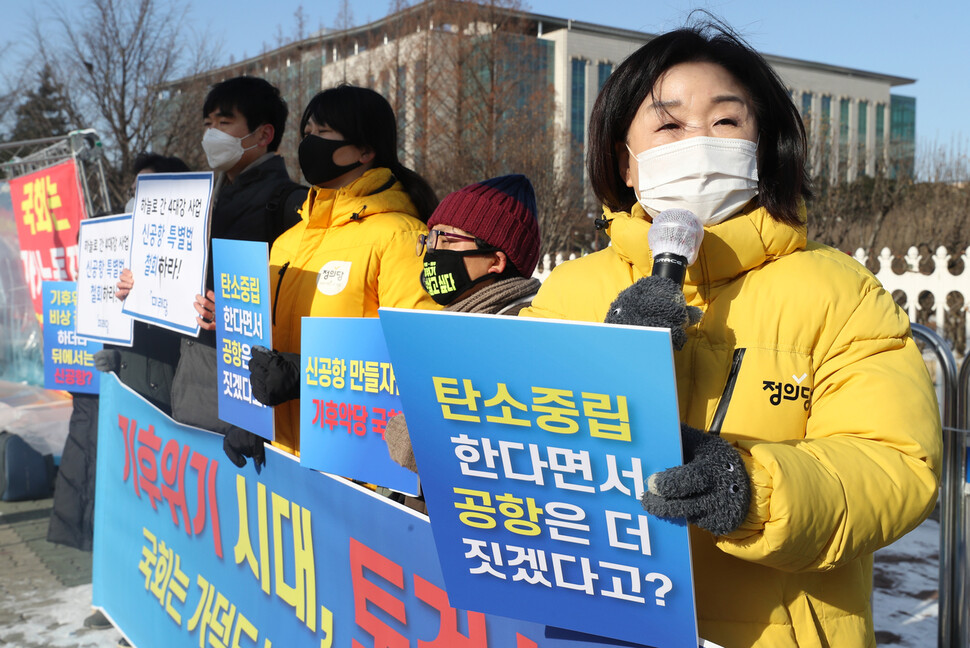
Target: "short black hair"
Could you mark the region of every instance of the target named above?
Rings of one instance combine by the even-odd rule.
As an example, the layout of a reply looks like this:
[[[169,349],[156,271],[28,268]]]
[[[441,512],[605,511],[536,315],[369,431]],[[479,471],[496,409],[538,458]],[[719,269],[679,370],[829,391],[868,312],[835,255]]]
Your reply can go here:
[[[133,171],[136,176],[147,168],[157,173],[164,173],[187,172],[191,170],[184,161],[177,157],[169,157],[154,153],[143,152],[136,156],[133,165]]]
[[[245,118],[250,133],[263,124],[271,124],[274,129],[274,137],[266,149],[271,152],[277,151],[284,134],[288,111],[287,105],[277,88],[262,78],[246,76],[240,76],[223,81],[213,86],[206,97],[203,107],[203,120],[215,110],[229,115],[236,111]]]
[[[388,168],[403,185],[418,211],[418,218],[426,223],[438,203],[436,195],[426,180],[414,171],[404,166],[398,159],[397,123],[392,107],[385,97],[372,89],[343,84],[318,93],[311,99],[302,115],[300,123],[301,140],[311,116],[318,125],[325,124],[343,136],[349,144],[370,147],[375,152],[374,167]]]
[[[811,196],[811,185],[806,166],[807,139],[801,118],[785,86],[763,57],[726,26],[709,22],[704,22],[657,36],[627,58],[609,77],[596,100],[590,117],[587,168],[594,192],[600,201],[614,211],[627,211],[637,202],[634,190],[626,185],[619,169],[619,155],[637,111],[654,89],[658,79],[674,65],[691,62],[710,62],[724,67],[750,95],[757,121],[759,141],[758,146],[759,202],[775,220],[795,225],[800,223],[799,202]]]

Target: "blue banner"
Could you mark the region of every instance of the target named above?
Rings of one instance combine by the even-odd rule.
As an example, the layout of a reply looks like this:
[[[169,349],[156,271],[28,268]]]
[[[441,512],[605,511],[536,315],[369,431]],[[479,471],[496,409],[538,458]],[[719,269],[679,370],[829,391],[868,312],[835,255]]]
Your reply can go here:
[[[98,393],[101,375],[94,367],[93,355],[104,348],[101,343],[85,340],[76,335],[75,326],[77,298],[76,281],[43,281],[42,286],[43,296],[44,385],[45,389],[60,390],[76,393]]]
[[[302,320],[301,351],[302,372],[300,406],[301,464],[306,467],[374,484],[412,495],[418,494],[417,476],[394,462],[390,457],[384,437],[384,430],[388,419],[401,412],[400,398],[379,320],[375,318],[306,318]]]
[[[498,615],[524,618],[581,632],[681,648],[698,645],[687,526],[648,516],[640,504],[644,481],[652,473],[683,463],[670,335],[665,330],[424,311],[381,309],[380,318],[399,382],[409,430],[451,604]]]
[[[533,623],[452,608],[445,590],[427,518],[344,479],[301,468],[293,458],[268,448],[265,466],[258,475],[250,464],[239,470],[223,457],[221,436],[175,423],[107,373],[101,387],[93,576],[93,599],[138,647],[165,646],[310,646],[352,648],[423,646],[430,648],[590,648],[632,644],[598,640],[555,639],[558,630]]]
[[[220,384],[218,399],[219,418],[269,440],[274,439],[274,421],[273,408],[265,406],[253,397],[248,366],[252,347],[260,345],[272,350],[268,248],[266,242],[260,242],[213,239],[213,247],[216,339],[217,343],[217,368]]]

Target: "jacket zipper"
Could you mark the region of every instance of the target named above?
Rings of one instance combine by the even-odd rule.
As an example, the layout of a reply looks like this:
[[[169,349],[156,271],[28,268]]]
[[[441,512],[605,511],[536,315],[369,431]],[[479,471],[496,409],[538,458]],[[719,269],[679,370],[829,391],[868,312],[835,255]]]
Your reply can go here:
[[[272,319],[272,326],[276,326],[276,317],[279,295],[282,283],[283,277],[290,263],[289,260],[282,265],[278,271],[278,283],[274,295]]]
[[[716,435],[719,434],[731,400],[745,352],[745,348],[739,348],[734,351],[731,367],[725,386],[713,418],[711,424],[709,432]]]

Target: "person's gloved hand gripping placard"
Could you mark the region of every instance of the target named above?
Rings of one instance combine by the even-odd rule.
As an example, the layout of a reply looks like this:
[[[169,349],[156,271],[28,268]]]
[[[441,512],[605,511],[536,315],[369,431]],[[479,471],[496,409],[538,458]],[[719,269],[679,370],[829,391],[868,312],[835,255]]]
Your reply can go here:
[[[249,362],[250,378],[254,398],[265,405],[274,406],[300,397],[300,355],[293,353],[284,353],[256,345],[252,350],[252,356]]]

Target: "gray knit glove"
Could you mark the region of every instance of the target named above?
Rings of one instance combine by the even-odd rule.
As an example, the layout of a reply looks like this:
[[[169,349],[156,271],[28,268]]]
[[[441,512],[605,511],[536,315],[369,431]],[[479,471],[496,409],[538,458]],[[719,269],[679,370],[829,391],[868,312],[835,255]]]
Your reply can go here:
[[[621,291],[610,307],[605,323],[664,328],[670,329],[673,348],[678,351],[682,349],[687,340],[686,329],[700,321],[702,314],[701,309],[687,305],[683,292],[677,284],[668,278],[659,276],[650,276],[641,279],[629,287]]]
[[[93,358],[95,367],[98,371],[105,372],[117,372],[120,367],[120,352],[115,349],[102,349],[94,354]]]
[[[737,529],[747,516],[750,500],[749,477],[739,453],[731,444],[719,437],[682,424],[681,429],[686,464],[651,475],[647,481],[647,488],[642,497],[642,505],[649,513],[662,518],[682,518],[717,535],[724,535]]]
[[[398,414],[388,419],[385,429],[384,436],[391,458],[397,463],[412,472],[417,473],[417,468],[406,422],[403,414]]]

